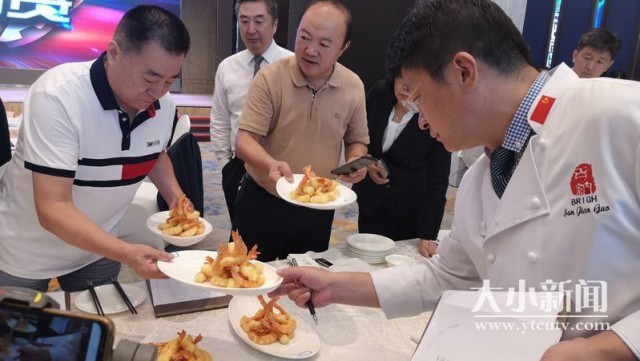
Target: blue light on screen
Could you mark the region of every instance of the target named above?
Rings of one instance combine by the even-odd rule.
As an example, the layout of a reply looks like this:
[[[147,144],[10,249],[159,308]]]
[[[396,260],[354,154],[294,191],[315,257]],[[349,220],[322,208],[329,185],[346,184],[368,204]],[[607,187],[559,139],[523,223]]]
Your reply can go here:
[[[604,11],[606,3],[606,0],[597,0],[595,6],[593,21],[592,27],[595,28],[600,28],[602,24],[602,20],[604,15]]]
[[[549,37],[548,43],[546,60],[545,65],[547,69],[551,68],[555,52],[556,42],[556,37],[560,18],[560,14],[561,10],[562,0],[555,0],[554,10]]]

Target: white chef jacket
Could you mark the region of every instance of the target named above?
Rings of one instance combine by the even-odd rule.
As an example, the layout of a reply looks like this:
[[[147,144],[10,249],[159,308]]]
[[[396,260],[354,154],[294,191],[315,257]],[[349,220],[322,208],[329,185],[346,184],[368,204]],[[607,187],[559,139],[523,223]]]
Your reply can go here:
[[[606,320],[636,355],[640,357],[640,289],[636,284],[640,273],[640,83],[607,78],[580,79],[563,63],[556,69],[528,112],[529,123],[537,133],[531,139],[501,199],[497,197],[492,187],[487,156],[483,154],[466,173],[458,190],[452,232],[440,244],[437,255],[429,260],[404,267],[396,267],[373,272],[372,276],[381,307],[388,317],[406,316],[432,309],[443,291],[449,289],[467,289],[481,286],[481,280],[490,280],[490,286],[505,289],[518,287],[521,279],[528,286],[534,287],[546,281],[604,281],[607,285],[607,299]],[[568,320],[573,324],[593,320],[582,317],[597,314],[594,310],[583,309]],[[570,328],[563,333],[565,339],[597,333]]]
[[[238,124],[251,82],[252,82],[254,69],[253,60],[254,55],[246,49],[224,59],[219,65],[215,77],[215,87],[210,117],[210,128],[211,146],[216,157],[222,167],[231,159],[235,151],[235,141],[238,130]],[[293,52],[279,46],[273,41],[262,56],[266,59],[262,63],[262,68],[280,59],[293,55]]]

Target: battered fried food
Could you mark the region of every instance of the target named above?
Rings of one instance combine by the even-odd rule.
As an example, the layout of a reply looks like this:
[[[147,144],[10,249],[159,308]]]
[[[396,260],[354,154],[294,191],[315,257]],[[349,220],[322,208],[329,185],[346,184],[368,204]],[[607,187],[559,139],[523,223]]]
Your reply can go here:
[[[264,345],[273,343],[277,341],[282,344],[287,344],[294,336],[296,325],[295,319],[288,314],[281,306],[277,304],[279,297],[274,297],[267,303],[261,294],[258,298],[263,307],[255,313],[253,317],[243,316],[240,323],[243,330],[247,333],[250,340],[257,344]],[[278,311],[278,313],[274,312],[274,309]]]
[[[213,285],[218,287],[233,288],[254,288],[259,287],[264,284],[265,280],[263,273],[263,265],[260,263],[253,263],[249,261],[256,259],[259,253],[256,245],[249,251],[246,245],[237,231],[233,231],[232,236],[233,242],[229,244],[223,244],[219,246],[217,256],[215,260],[208,256],[205,258],[205,263],[195,277],[195,282],[202,283],[208,281]]]
[[[303,203],[309,203],[324,204],[335,200],[339,194],[337,181],[326,178],[319,177],[311,170],[311,166],[308,165],[303,168],[304,175],[298,186],[290,194],[291,198]]]
[[[208,352],[198,348],[197,344],[202,340],[202,336],[199,335],[194,338],[190,335],[188,335],[184,329],[176,334],[179,336],[167,342],[150,343],[158,348],[158,361],[212,361],[212,358]]]
[[[204,223],[200,219],[200,212],[192,209],[192,206],[184,194],[178,200],[178,204],[174,209],[170,210],[169,216],[166,221],[158,226],[158,227],[163,234],[181,237],[189,237],[203,234],[205,229]]]

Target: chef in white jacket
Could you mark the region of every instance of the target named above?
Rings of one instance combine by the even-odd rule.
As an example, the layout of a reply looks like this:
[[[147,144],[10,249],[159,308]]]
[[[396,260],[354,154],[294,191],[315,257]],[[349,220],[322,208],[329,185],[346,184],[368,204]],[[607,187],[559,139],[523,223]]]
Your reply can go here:
[[[408,316],[432,309],[443,291],[449,289],[470,289],[488,285],[493,289],[510,290],[527,287],[543,290],[551,284],[573,290],[570,322],[561,342],[548,349],[541,360],[635,360],[640,357],[640,288],[636,284],[640,270],[640,83],[604,78],[580,80],[564,63],[550,71],[539,72],[530,64],[527,46],[518,30],[500,8],[488,0],[423,0],[417,2],[394,36],[386,62],[392,74],[401,71],[404,78],[412,80],[416,97],[407,101],[418,103],[432,134],[451,152],[481,145],[487,150],[467,172],[458,190],[453,225],[450,235],[442,241],[436,257],[409,266],[389,268],[371,273],[331,273],[309,268],[291,268],[279,271],[286,281],[274,294],[287,294],[301,307],[311,298],[317,308],[334,302],[382,308],[388,317]],[[595,318],[608,326],[605,330],[585,331],[585,324]],[[599,305],[594,305],[596,298],[578,292],[581,288],[601,294]],[[510,159],[503,175],[491,171],[500,168],[500,159]]]

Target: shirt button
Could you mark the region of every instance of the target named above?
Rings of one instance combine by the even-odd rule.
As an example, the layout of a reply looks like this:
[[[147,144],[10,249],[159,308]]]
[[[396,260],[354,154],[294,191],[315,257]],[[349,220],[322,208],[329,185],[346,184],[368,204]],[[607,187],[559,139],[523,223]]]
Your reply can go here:
[[[548,141],[546,139],[542,138],[538,140],[538,146],[542,149],[546,149],[546,148],[548,145]]]
[[[531,262],[536,263],[539,257],[537,253],[532,251],[527,253],[527,256]]]
[[[483,221],[481,221],[480,224],[480,233],[483,234],[486,232],[486,223]]]
[[[491,254],[490,253],[487,257],[487,262],[491,264],[495,262],[495,255]]]
[[[534,196],[534,197],[531,198],[530,203],[531,208],[535,209],[539,209],[541,206],[541,202],[539,198]]]

